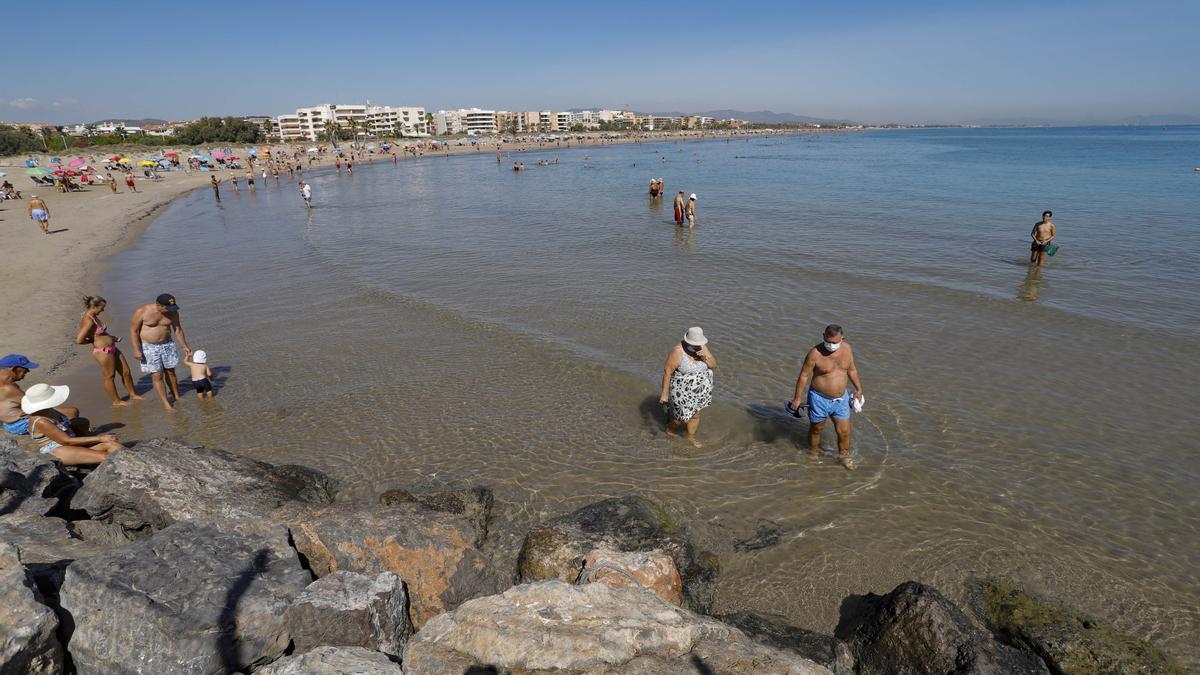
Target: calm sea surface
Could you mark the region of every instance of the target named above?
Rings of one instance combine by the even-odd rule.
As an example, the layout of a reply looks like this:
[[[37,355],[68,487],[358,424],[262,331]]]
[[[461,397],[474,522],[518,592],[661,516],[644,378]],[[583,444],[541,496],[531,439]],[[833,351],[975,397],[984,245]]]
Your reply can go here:
[[[369,497],[394,486],[491,485],[497,492],[501,549],[516,547],[521,528],[601,498],[638,492],[665,503],[723,563],[719,607],[778,613],[805,627],[831,630],[844,594],[886,591],[907,578],[930,581],[958,599],[969,575],[1001,575],[1090,611],[1200,667],[1200,428],[1193,405],[1200,388],[1200,185],[1200,127],[1164,129],[910,130],[620,146],[526,153],[524,174],[488,155],[359,164],[356,175],[312,175],[315,208],[306,213],[293,185],[225,195],[220,207],[202,190],[172,205],[132,248],[114,257],[102,283],[116,327],[161,291],[177,294],[192,347],[206,349],[225,387],[211,405],[188,400],[170,420],[152,400],[112,414],[128,440],[166,434],[271,460],[310,464],[345,479],[348,493]],[[859,471],[846,472],[830,459],[814,466],[803,454],[806,426],[781,414],[803,354],[826,323],[842,323],[857,355],[869,403],[853,421]],[[714,405],[703,414],[700,451],[665,437],[655,404],[663,357],[688,326],[702,325],[720,362]],[[648,203],[645,187],[654,176],[699,197],[696,230],[676,231],[669,204]],[[1027,269],[1029,231],[1043,209],[1053,209],[1062,250],[1041,272]],[[70,376],[78,401],[109,416],[92,363]],[[734,545],[762,533],[778,533],[778,544],[751,551]],[[536,168],[537,157],[562,163]]]

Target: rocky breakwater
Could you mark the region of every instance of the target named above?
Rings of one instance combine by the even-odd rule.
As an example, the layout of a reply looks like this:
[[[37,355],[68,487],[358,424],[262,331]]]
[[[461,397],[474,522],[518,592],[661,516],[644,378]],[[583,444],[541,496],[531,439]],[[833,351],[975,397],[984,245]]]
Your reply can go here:
[[[393,488],[374,501],[338,501],[335,481],[311,468],[265,464],[229,452],[154,440],[118,452],[80,482],[55,462],[4,443],[0,449],[0,673],[420,673],[800,673],[1183,672],[1148,645],[1093,626],[1075,613],[1048,607],[998,582],[986,588],[975,616],[962,611],[931,588],[910,581],[885,596],[854,596],[845,600],[836,638],[748,612],[709,617],[719,573],[717,556],[697,549],[685,526],[654,502],[635,496],[605,500],[535,526],[526,535],[518,559],[489,552],[486,542],[494,497],[482,487],[421,494]]]

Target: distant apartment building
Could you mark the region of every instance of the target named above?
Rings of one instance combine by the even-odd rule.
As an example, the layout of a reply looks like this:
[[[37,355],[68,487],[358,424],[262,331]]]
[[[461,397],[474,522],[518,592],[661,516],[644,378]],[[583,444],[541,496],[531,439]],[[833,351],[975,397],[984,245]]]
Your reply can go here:
[[[425,109],[420,107],[368,106],[366,116],[366,122],[371,132],[376,135],[387,135],[416,136],[429,135]]]
[[[503,133],[522,133],[538,131],[539,115],[538,111],[496,111],[496,122],[498,130]]]
[[[496,111],[477,108],[469,108],[450,111],[443,110],[433,114],[436,134],[448,134],[465,133],[470,135],[493,134],[498,133],[497,115]]]
[[[335,126],[341,129],[352,129],[359,133],[372,135],[383,134],[417,135],[428,132],[424,109],[420,107],[401,107],[372,105],[368,104],[325,104],[297,109],[294,114],[277,116],[273,121],[272,132],[283,140],[306,140],[313,141],[327,137],[330,128]]]
[[[714,121],[713,117],[694,115],[686,116],[682,121],[682,127],[686,129],[697,129],[706,127],[711,125]]]
[[[267,116],[259,116],[246,116],[242,117],[243,120],[257,126],[264,135],[268,136],[272,134],[274,129],[274,118]]]

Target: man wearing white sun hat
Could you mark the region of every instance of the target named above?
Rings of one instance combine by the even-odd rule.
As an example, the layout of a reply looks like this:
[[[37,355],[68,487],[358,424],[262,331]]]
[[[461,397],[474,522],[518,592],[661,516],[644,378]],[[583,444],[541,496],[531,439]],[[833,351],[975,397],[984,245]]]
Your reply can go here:
[[[66,402],[70,392],[66,385],[54,386],[46,384],[36,384],[28,389],[21,401],[21,409],[29,418],[28,433],[42,454],[51,454],[67,465],[91,465],[100,463],[112,452],[123,447],[114,434],[79,435],[69,425],[69,419],[55,408]]]

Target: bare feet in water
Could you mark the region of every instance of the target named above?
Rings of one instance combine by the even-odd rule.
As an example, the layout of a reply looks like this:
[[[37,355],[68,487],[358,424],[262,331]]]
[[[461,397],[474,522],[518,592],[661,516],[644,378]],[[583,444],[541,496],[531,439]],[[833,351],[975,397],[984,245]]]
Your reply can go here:
[[[698,449],[703,447],[701,442],[693,436],[688,436],[687,439],[692,445],[693,447]]]
[[[129,396],[129,400],[145,400],[145,397],[136,394],[132,394]]]
[[[821,461],[822,456],[819,449],[810,449],[808,455],[810,460],[817,462]]]
[[[114,406],[119,407],[127,406],[128,404],[129,403],[123,400],[117,400],[112,402],[113,407]]]
[[[848,455],[841,455],[839,459],[840,464],[848,470],[852,471],[856,468],[856,464],[852,458]]]

